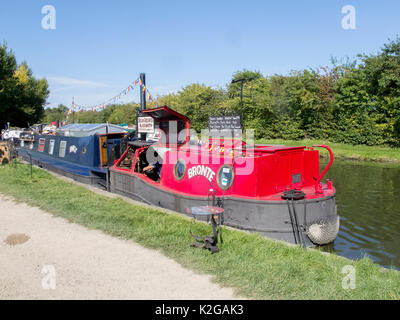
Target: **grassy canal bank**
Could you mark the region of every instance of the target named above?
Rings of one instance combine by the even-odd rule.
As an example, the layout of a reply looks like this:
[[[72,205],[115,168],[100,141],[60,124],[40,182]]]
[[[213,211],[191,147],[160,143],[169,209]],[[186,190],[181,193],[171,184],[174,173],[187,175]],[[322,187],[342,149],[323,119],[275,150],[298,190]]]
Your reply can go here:
[[[273,139],[271,140],[261,139],[255,141],[258,144],[276,144],[300,146],[310,146],[320,144],[324,144],[328,146],[332,149],[335,158],[341,159],[365,161],[385,162],[400,163],[400,148],[394,148],[377,146],[355,145],[351,145],[320,140],[291,140]],[[325,149],[319,148],[321,156],[326,157],[330,156]]]
[[[17,201],[21,201],[40,208],[52,214],[93,229],[97,229],[114,236],[132,240],[148,248],[156,249],[186,267],[201,273],[213,275],[213,280],[223,286],[233,287],[238,294],[255,299],[400,299],[400,272],[392,270],[383,270],[367,258],[357,261],[351,261],[335,255],[326,255],[317,250],[304,250],[300,248],[269,240],[258,235],[227,229],[223,231],[224,242],[219,253],[211,255],[208,251],[190,247],[191,240],[189,230],[191,221],[177,214],[168,214],[159,210],[129,203],[120,198],[111,198],[97,194],[81,186],[57,178],[41,169],[33,168],[33,180],[30,176],[30,166],[19,163],[16,168],[7,165],[0,168],[0,193],[14,197]],[[342,273],[347,265],[353,266],[355,271],[355,289],[344,289],[341,284],[346,283],[346,273]],[[204,232],[209,233],[209,226],[197,222],[194,228],[197,233]]]

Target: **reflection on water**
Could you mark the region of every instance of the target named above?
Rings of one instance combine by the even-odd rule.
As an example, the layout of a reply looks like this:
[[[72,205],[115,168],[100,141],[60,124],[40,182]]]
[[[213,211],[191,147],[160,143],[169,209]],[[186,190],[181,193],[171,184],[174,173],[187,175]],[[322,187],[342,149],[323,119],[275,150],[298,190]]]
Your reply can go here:
[[[400,269],[400,165],[393,166],[352,162],[335,160],[323,179],[331,178],[337,191],[337,199],[338,213],[341,217],[341,225],[339,235],[333,244],[322,249],[328,251],[334,251],[339,255],[353,259],[359,259],[366,255],[379,264],[386,267]],[[327,162],[321,161],[321,171]]]

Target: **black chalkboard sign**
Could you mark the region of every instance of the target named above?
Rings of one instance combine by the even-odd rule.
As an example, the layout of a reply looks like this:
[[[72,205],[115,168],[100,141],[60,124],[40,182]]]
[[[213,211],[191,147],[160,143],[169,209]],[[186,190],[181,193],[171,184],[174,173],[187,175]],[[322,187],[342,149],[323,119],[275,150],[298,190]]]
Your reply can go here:
[[[232,130],[235,129],[241,129],[241,118],[238,114],[234,116],[213,116],[209,117],[209,130],[211,131],[218,130],[218,131],[230,129]]]

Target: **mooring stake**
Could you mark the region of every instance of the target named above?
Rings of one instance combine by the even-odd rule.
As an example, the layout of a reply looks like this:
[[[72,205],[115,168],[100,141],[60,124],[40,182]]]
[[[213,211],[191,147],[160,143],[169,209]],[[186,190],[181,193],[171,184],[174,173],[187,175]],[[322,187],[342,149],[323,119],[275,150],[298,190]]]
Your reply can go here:
[[[33,171],[32,166],[33,168],[32,158],[30,153],[28,153],[30,160],[30,169],[31,179],[33,179]]]
[[[106,176],[106,188],[107,192],[110,192],[110,171],[108,166],[107,165]]]
[[[16,150],[14,145],[12,143],[12,149],[11,147],[10,154],[11,160],[13,164],[13,167],[16,168],[17,168],[17,160],[18,154]]]

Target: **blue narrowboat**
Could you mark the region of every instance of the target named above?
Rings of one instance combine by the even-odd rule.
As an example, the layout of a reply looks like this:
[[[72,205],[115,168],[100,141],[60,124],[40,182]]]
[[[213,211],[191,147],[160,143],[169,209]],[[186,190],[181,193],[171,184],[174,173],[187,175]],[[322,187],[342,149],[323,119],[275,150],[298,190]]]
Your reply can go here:
[[[57,129],[56,135],[46,134],[39,134],[25,135],[20,138],[19,147],[19,155],[25,160],[39,166],[49,170],[71,178],[77,181],[94,185],[106,186],[106,179],[108,167],[114,164],[114,161],[118,159],[124,150],[122,149],[128,132],[122,127],[110,124],[71,124]]]

